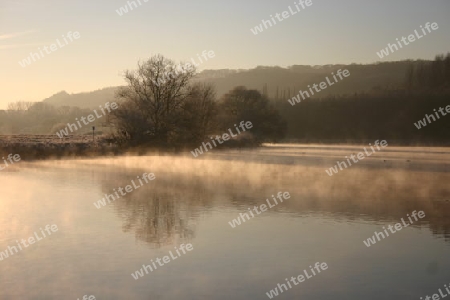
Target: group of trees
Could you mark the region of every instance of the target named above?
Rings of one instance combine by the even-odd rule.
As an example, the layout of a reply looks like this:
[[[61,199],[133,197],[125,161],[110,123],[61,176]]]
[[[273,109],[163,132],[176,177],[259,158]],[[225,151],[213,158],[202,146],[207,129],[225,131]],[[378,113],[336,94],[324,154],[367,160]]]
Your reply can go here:
[[[248,90],[243,87],[237,87],[217,101],[213,85],[195,82],[191,79],[195,76],[195,69],[184,70],[184,72],[173,72],[177,66],[174,61],[159,55],[151,58],[147,61],[139,63],[137,70],[125,72],[126,86],[118,91],[119,108],[112,113],[116,139],[120,142],[132,145],[148,145],[161,147],[194,145],[206,140],[211,136],[221,135],[236,124],[242,121],[251,121],[254,127],[250,134],[250,138],[257,143],[267,140],[272,140],[282,138],[285,131],[285,125],[277,112],[266,97],[256,90]],[[166,78],[163,82],[159,78]]]
[[[442,55],[437,55],[434,61],[423,61],[418,64],[410,64],[407,72],[406,79],[407,87],[410,89],[439,88],[450,88],[450,52],[446,56]]]
[[[448,130],[450,126],[450,117],[443,117],[419,130],[413,124],[425,118],[425,114],[433,115],[435,109],[444,108],[450,105],[449,99],[450,93],[450,53],[445,56],[439,54],[434,61],[418,64],[411,61],[411,66],[406,73],[406,88],[391,89],[386,87],[368,92],[349,95],[338,95],[307,99],[293,107],[286,101],[274,101],[275,105],[288,124],[287,138],[292,141],[305,142],[324,142],[328,143],[372,141],[378,139],[383,139],[400,144],[448,144],[450,140],[450,134]]]
[[[425,114],[434,115],[434,109],[444,108],[450,104],[448,94],[418,92],[413,94],[402,91],[397,93],[391,92],[374,94],[370,93],[305,100],[293,107],[288,102],[276,103],[281,115],[287,121],[288,125],[287,139],[293,142],[332,143],[368,143],[378,139],[384,139],[396,144],[414,145],[419,144],[441,144],[450,142],[450,117],[442,117],[438,120],[418,130],[414,124],[424,119]]]

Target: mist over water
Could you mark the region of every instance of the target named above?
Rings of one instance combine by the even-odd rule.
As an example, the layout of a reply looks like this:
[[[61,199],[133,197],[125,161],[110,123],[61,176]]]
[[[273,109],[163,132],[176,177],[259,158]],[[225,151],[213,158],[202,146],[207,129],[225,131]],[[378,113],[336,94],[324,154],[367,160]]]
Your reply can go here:
[[[326,261],[330,268],[320,276],[284,293],[284,298],[333,299],[386,299],[398,295],[422,295],[448,281],[450,262],[448,258],[450,219],[450,190],[449,185],[450,151],[443,148],[427,148],[427,154],[416,148],[389,147],[330,177],[325,171],[346,156],[360,151],[365,146],[286,145],[268,145],[256,150],[215,151],[196,159],[188,155],[154,155],[21,163],[0,174],[2,183],[0,224],[1,228],[0,251],[15,244],[15,240],[31,236],[35,230],[48,224],[58,224],[59,231],[45,240],[1,261],[0,284],[3,299],[78,299],[81,290],[100,299],[261,299],[267,296],[263,293],[286,277],[296,276],[315,261]],[[182,243],[192,243],[194,250],[186,257],[181,257],[136,281],[130,275],[152,259],[163,256]],[[368,248],[362,242],[384,227],[399,222],[414,210],[425,212],[427,217]],[[280,192],[290,192],[291,198],[233,229],[228,222]],[[145,172],[155,174],[155,179],[100,209],[92,204],[119,187],[124,187]],[[363,275],[365,284],[359,284]],[[379,289],[380,281],[385,288]]]

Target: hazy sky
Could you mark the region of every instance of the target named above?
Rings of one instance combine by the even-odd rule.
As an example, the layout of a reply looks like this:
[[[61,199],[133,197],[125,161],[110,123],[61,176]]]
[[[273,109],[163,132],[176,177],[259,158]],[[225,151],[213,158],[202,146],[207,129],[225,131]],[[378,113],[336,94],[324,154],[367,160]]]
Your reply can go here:
[[[142,5],[120,17],[116,10],[128,3],[124,0],[0,0],[0,110],[9,102],[21,100],[38,101],[62,90],[72,93],[95,90],[104,87],[124,84],[120,73],[136,66],[137,61],[158,53],[175,60],[189,60],[204,50],[213,50],[217,55],[200,66],[200,70],[226,68],[251,68],[261,65],[276,65],[285,66],[297,64],[369,63],[381,60],[375,53],[397,38],[411,34],[427,22],[438,22],[439,29],[389,56],[387,60],[414,59],[432,59],[436,54],[450,52],[450,0],[313,0],[311,6],[257,35],[249,31],[272,14],[280,13],[295,5],[293,0],[228,0],[224,1],[200,0],[141,1]],[[34,52],[38,52],[38,47],[48,46],[70,31],[80,33],[80,38],[24,68],[17,63]]]

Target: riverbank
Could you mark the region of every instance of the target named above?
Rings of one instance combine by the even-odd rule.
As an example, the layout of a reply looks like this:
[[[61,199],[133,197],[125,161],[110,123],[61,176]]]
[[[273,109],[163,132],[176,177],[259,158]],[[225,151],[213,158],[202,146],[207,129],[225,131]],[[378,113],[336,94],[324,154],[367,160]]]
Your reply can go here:
[[[78,156],[89,157],[112,155],[119,154],[119,149],[112,141],[104,136],[93,137],[86,135],[70,135],[61,139],[53,135],[0,135],[0,155],[6,155],[9,153],[17,153],[25,160],[68,157],[74,157]]]
[[[151,152],[162,153],[170,153],[174,154],[184,152],[188,153],[193,148],[177,146],[163,149],[149,145],[144,147],[131,147],[118,145],[111,137],[104,135],[95,136],[94,142],[92,135],[70,135],[61,139],[53,135],[0,135],[0,156],[6,156],[11,153],[15,154],[19,154],[22,160],[49,159],[84,157],[88,158],[92,157],[115,156],[124,154],[145,155]],[[355,140],[348,141],[328,140],[324,141],[302,140],[298,140],[275,144],[260,144],[248,139],[243,139],[239,140],[231,140],[225,145],[219,145],[213,152],[219,153],[226,150],[248,150],[260,148],[262,152],[265,147],[270,145],[277,146],[284,148],[284,146],[305,147],[311,150],[324,147],[336,147],[340,148],[351,147],[364,144],[364,142]],[[450,142],[438,144],[433,143],[427,144],[417,144],[407,143],[404,141],[397,140],[395,141],[389,141],[389,145],[399,147],[413,146],[419,152],[425,153],[428,148],[439,147],[445,149],[450,149]]]
[[[114,141],[114,139],[107,135],[97,136],[93,139],[92,135],[71,135],[60,138],[54,135],[0,135],[0,157],[13,153],[19,154],[23,160],[48,159],[70,158],[79,157],[87,158],[91,157],[114,156],[123,154],[144,155],[150,152],[178,153],[192,149],[194,145],[188,146],[173,146],[165,148],[150,145],[140,146],[132,146],[120,145]],[[260,144],[248,139],[235,139],[229,141],[227,145],[218,145],[218,148],[228,149],[233,148],[239,149],[246,148],[256,148]]]

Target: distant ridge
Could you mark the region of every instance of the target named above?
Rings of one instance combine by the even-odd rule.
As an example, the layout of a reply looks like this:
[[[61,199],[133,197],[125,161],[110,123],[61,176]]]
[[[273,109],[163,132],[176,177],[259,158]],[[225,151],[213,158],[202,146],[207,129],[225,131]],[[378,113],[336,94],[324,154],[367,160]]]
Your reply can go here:
[[[51,96],[51,97],[44,99],[42,102],[56,106],[76,106],[82,108],[88,108],[93,109],[104,103],[114,101],[115,92],[119,87],[110,87],[90,92],[79,93],[75,94],[69,94],[65,91],[60,92]]]
[[[399,87],[403,85],[408,66],[413,61],[399,61],[397,62],[387,62],[364,65],[357,64],[345,65],[321,65],[317,66],[301,65],[295,65],[285,68],[274,66],[259,66],[250,70],[238,69],[204,70],[196,76],[196,81],[203,81],[214,84],[219,97],[237,86],[245,86],[250,89],[263,90],[264,85],[267,85],[267,93],[269,97],[276,98],[278,89],[278,99],[285,98],[297,94],[299,89],[305,90],[310,84],[323,82],[326,76],[339,69],[348,69],[351,75],[346,80],[332,86],[320,94],[321,97],[336,94],[352,94],[358,92],[368,91],[382,87]],[[108,87],[96,91],[74,94],[69,94],[64,91],[58,93],[42,101],[57,106],[75,106],[92,109],[109,101],[114,101],[114,97],[118,87]],[[419,60],[412,63],[419,63]]]
[[[321,98],[328,95],[345,94],[351,94],[359,92],[363,92],[384,87],[394,88],[403,86],[405,82],[405,75],[408,67],[413,61],[400,61],[398,62],[387,62],[365,65],[354,64],[348,65],[324,65],[318,66],[296,65],[285,68],[260,66],[249,70],[235,70],[227,73],[223,70],[206,70],[198,75],[198,79],[215,84],[218,96],[221,96],[237,86],[245,86],[250,89],[256,89],[262,91],[265,84],[267,87],[267,95],[271,98],[276,99],[278,89],[278,99],[282,98],[287,99],[290,93],[291,97],[300,90],[306,90],[307,86],[315,83],[318,84],[333,72],[339,69],[348,69],[351,75],[344,81],[329,88],[320,94]]]

